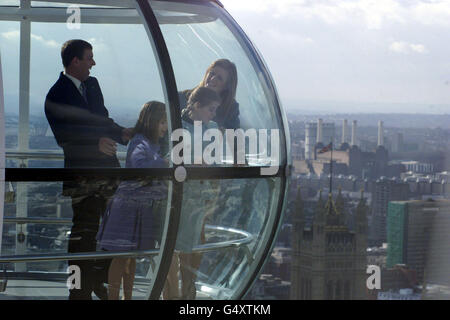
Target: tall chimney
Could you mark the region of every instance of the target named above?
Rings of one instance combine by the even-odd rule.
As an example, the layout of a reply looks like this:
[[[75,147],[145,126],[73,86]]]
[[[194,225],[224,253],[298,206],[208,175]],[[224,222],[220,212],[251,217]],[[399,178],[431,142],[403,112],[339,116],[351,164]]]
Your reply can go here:
[[[378,146],[384,146],[383,123],[384,122],[380,120],[378,123]]]
[[[358,121],[354,120],[352,122],[352,129],[351,144],[352,146],[356,146],[357,145],[356,138],[356,134],[357,122]]]
[[[313,160],[314,158],[314,148],[316,144],[317,136],[317,127],[316,123],[306,123],[305,128],[305,160]]]
[[[341,142],[343,145],[346,141],[347,129],[347,119],[344,119],[343,121],[342,134],[342,138]]]
[[[323,120],[319,118],[317,124],[317,143],[323,143]]]

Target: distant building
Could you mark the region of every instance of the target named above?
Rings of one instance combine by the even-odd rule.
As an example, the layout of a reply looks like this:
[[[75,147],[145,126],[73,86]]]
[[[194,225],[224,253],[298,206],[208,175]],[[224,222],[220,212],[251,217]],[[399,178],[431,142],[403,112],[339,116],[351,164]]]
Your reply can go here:
[[[314,159],[314,148],[317,142],[317,123],[306,123],[305,130],[305,157],[303,157],[307,160],[310,160]]]
[[[414,293],[412,289],[406,288],[404,289],[400,289],[398,293],[396,292],[378,292],[377,300],[421,300],[421,294],[419,293]]]
[[[392,140],[392,152],[402,152],[404,149],[404,143],[403,134],[401,133],[395,133]]]
[[[283,280],[271,274],[261,274],[253,286],[249,294],[244,298],[254,300],[273,300],[277,299],[281,300],[285,300],[289,299],[289,294],[290,282]]]
[[[335,141],[334,136],[335,130],[334,123],[323,123],[320,118],[317,123],[307,123],[305,127],[305,160],[293,162],[297,173],[322,175],[331,173],[330,165],[331,151],[319,153],[320,150],[331,142],[333,142],[333,174],[353,175],[374,180],[381,176],[397,177],[404,171],[404,167],[400,165],[389,165],[388,160],[388,152],[384,145],[383,126],[381,121],[379,125],[378,144],[374,152],[364,152],[360,147],[356,145],[356,123],[353,121],[351,143],[347,143],[347,125],[344,119],[341,143],[339,146],[334,144]]]
[[[320,194],[312,222],[308,224],[305,216],[304,205],[299,190],[297,198],[297,208],[293,217],[291,291],[291,299],[297,300],[336,299],[365,299],[366,273],[367,264],[366,260],[367,214],[368,209],[362,196],[356,210],[354,225],[354,231],[350,231],[346,224],[345,202],[340,191],[335,202],[330,195],[326,204]]]
[[[396,265],[391,268],[383,268],[381,271],[381,291],[398,291],[404,288],[415,289],[419,284],[415,270],[411,269],[404,265]]]
[[[367,264],[370,265],[374,265],[378,266],[382,269],[386,267],[387,248],[387,244],[385,242],[384,246],[378,247],[371,247],[367,249]]]
[[[431,285],[427,284],[426,289],[422,294],[422,299],[425,300],[450,300],[450,286],[440,285]]]
[[[292,142],[291,145],[291,156],[293,160],[304,160],[304,154],[305,150],[303,141],[299,141],[298,143]]]
[[[409,189],[407,184],[401,181],[398,181],[394,179],[388,179],[384,177],[379,178],[372,185],[372,203],[369,236],[369,245],[381,246],[387,240],[387,231],[386,220],[388,209],[388,203],[391,201],[408,200],[409,193]]]
[[[397,201],[389,203],[388,216],[388,244],[387,267],[391,267],[397,264],[404,264],[417,272],[417,277],[419,281],[428,284],[450,285],[450,200],[415,200],[413,201]]]
[[[416,173],[409,171],[401,174],[401,179],[409,185],[410,197],[417,199],[424,198],[422,197],[431,198],[445,198],[450,199],[450,179],[447,172],[443,172],[425,175],[425,174]]]
[[[277,278],[279,278],[284,281],[290,281],[291,263],[291,248],[281,247],[275,247],[268,262],[266,264],[264,271],[265,273],[270,274]]]
[[[420,290],[415,271],[404,265],[396,265],[391,268],[381,267],[381,289],[376,289],[368,290],[369,298],[371,300],[417,300],[421,298],[421,290]]]
[[[311,160],[315,159],[315,151],[317,145],[323,146],[329,144],[330,142],[334,143],[335,131],[335,127],[334,123],[323,123],[322,119],[318,119],[318,121],[314,122],[306,123],[305,128],[305,160]]]
[[[406,171],[410,171],[416,173],[433,173],[434,171],[433,165],[429,163],[424,163],[417,161],[402,161],[401,164],[405,167]]]

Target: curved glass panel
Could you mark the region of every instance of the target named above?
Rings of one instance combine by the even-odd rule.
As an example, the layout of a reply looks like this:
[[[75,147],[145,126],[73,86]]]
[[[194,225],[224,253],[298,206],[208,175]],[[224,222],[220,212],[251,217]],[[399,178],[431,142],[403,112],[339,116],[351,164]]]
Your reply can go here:
[[[261,258],[262,254],[268,243],[269,236],[273,230],[274,218],[279,209],[279,199],[281,192],[281,178],[262,178],[260,179],[206,180],[193,180],[185,182],[179,229],[172,264],[163,294],[163,299],[231,299],[236,297],[248,282]]]
[[[4,197],[5,187],[4,189],[5,183],[5,164],[6,160],[5,153],[5,129],[4,122],[5,124],[4,113],[4,96],[3,75],[1,53],[0,49],[0,221],[3,221],[4,209]],[[0,222],[0,249],[1,251],[2,234],[3,228]]]
[[[131,181],[90,181],[84,184],[85,188],[99,189],[99,185],[103,185],[103,192],[97,193],[96,200],[74,195],[61,194],[60,182],[6,182],[2,242],[0,258],[11,258],[14,262],[1,264],[10,280],[10,287],[22,286],[21,297],[27,299],[56,299],[67,299],[67,291],[66,282],[69,278],[71,267],[75,263],[80,266],[82,273],[84,260],[69,260],[68,256],[80,254],[114,254],[119,252],[126,255],[106,259],[96,258],[96,266],[99,276],[106,276],[105,282],[113,283],[110,279],[115,279],[115,275],[101,272],[113,272],[120,269],[122,262],[135,263],[135,277],[132,295],[132,299],[148,299],[150,285],[156,274],[163,234],[167,233],[164,223],[167,219],[171,185],[168,181],[149,179],[140,179]],[[92,207],[106,206],[101,197],[106,197],[110,200],[101,217],[95,217],[100,212]],[[47,282],[54,282],[54,296],[45,289]],[[74,213],[80,214],[81,210],[89,217],[89,221],[81,221]],[[21,278],[18,272],[25,273],[35,281],[30,283]],[[13,298],[18,294],[14,290],[5,292],[9,298]],[[80,192],[80,187],[72,189],[74,193]],[[119,189],[114,188],[118,183]]]
[[[5,107],[4,111],[5,123],[5,144],[7,149],[16,149],[18,145],[19,93],[19,51],[19,38],[20,26],[18,22],[6,21],[0,21],[0,48],[2,56],[2,64],[3,74],[8,76],[3,78],[4,101]],[[7,166],[10,167],[14,166],[9,160]]]
[[[60,46],[67,39],[87,39],[93,46],[94,59],[96,64],[92,69],[92,75],[96,77],[100,83],[105,105],[109,112],[109,117],[122,127],[133,127],[136,123],[143,104],[152,100],[165,102],[154,55],[150,54],[152,50],[143,25],[139,24],[101,25],[95,24],[83,24],[80,30],[76,31],[57,33],[50,31],[55,29],[54,23],[32,23],[31,52],[30,103],[30,149],[59,149],[45,115],[42,105],[49,88],[54,84],[62,67],[60,63]],[[126,150],[126,145],[117,143],[120,159],[123,163]],[[48,162],[40,163],[36,159],[29,167],[49,167]],[[58,30],[65,30],[62,23]],[[130,63],[132,61],[140,61],[140,64]],[[42,39],[43,34],[47,39]],[[134,48],[131,54],[130,48]],[[133,33],[133,37],[128,36]],[[62,161],[59,166],[63,166]]]
[[[61,59],[61,47],[64,42],[71,39],[84,39],[92,45],[93,58],[95,63],[89,74],[98,80],[103,100],[101,106],[106,108],[107,116],[118,125],[124,128],[134,127],[142,107],[148,101],[159,101],[164,103],[165,99],[156,60],[142,21],[135,9],[121,9],[103,6],[96,10],[93,5],[88,9],[79,8],[78,17],[75,11],[67,10],[68,5],[58,4],[58,8],[50,8],[45,12],[38,9],[33,9],[27,20],[29,33],[18,22],[1,21],[2,29],[0,36],[5,72],[9,75],[5,81],[6,142],[9,156],[7,167],[64,167],[62,148],[67,145],[64,141],[57,141],[54,136],[54,129],[46,117],[44,105],[50,88],[55,84],[64,68]],[[75,135],[96,135],[95,131],[102,130],[102,125],[92,120],[92,130],[87,130],[87,125],[70,127]],[[124,165],[126,146],[120,141],[116,141],[119,161]],[[13,13],[5,12],[3,19],[22,19],[20,11]],[[64,113],[59,108],[57,113]],[[19,102],[21,110],[19,118]],[[78,8],[74,4],[73,10]]]
[[[162,31],[172,63],[178,90],[182,128],[170,138],[175,142],[171,160],[176,164],[199,166],[278,166],[286,163],[284,134],[275,93],[267,77],[264,67],[255,56],[255,52],[236,26],[212,3],[195,4],[151,1],[151,5]],[[255,275],[276,225],[280,210],[280,199],[284,186],[281,178],[221,180],[192,180],[189,176],[183,187],[183,199],[175,250],[163,293],[163,299],[228,299],[238,297]]]
[[[264,76],[266,71],[256,58],[249,44],[239,32],[235,25],[226,17],[223,11],[210,2],[201,5],[184,3],[151,1],[150,3],[160,24],[172,63],[179,92],[180,110],[194,108],[196,97],[189,102],[193,89],[201,85],[213,90],[220,97],[213,103],[210,98],[197,105],[198,110],[182,113],[184,127],[193,127],[196,121],[203,121],[198,125],[199,138],[194,140],[194,145],[200,145],[204,142],[215,141],[217,145],[211,144],[211,148],[215,148],[215,157],[210,156],[209,151],[203,155],[203,163],[223,166],[233,164],[256,166],[284,164],[286,160],[284,136],[281,117],[279,116],[275,93]],[[221,132],[214,131],[204,134],[206,130],[219,128]],[[185,158],[185,164],[200,164],[192,160],[188,162]],[[203,94],[198,93],[198,99]]]
[[[3,53],[9,72],[18,75],[16,89],[8,84],[15,103],[7,102],[18,115],[6,132],[17,142],[7,149],[4,213],[0,265],[10,281],[4,293],[8,298],[39,299],[92,299],[118,299],[122,293],[126,299],[146,299],[157,296],[167,270],[169,274],[162,298],[232,299],[241,296],[254,278],[269,250],[282,209],[285,179],[278,169],[286,164],[286,139],[276,94],[267,71],[238,27],[217,5],[209,2],[194,3],[150,2],[164,36],[163,41],[157,28],[149,29],[154,22],[145,2],[140,2],[142,13],[135,10],[135,1],[83,1],[82,4],[47,1],[21,2],[22,8],[0,7],[0,18],[9,31],[0,34],[2,43],[12,44]],[[270,166],[276,168],[262,177],[229,179],[237,170],[227,171],[219,180],[204,176],[206,166]],[[173,101],[176,92],[169,76],[172,62],[179,95],[182,120],[181,134],[172,132],[168,100]],[[61,48],[68,39],[83,39],[92,44],[65,60],[66,49]],[[173,165],[203,166],[200,170],[188,168],[188,180],[180,184],[180,170],[169,178]],[[171,139],[181,160],[168,152]],[[206,71],[213,61],[219,60],[232,69],[215,65]],[[246,168],[242,173],[246,177],[253,176],[256,169]],[[179,204],[181,208],[178,234],[169,232],[176,229]],[[188,92],[199,84],[205,75],[204,88]],[[105,296],[104,283],[109,283],[109,296]],[[164,56],[164,43],[168,47],[170,58]],[[172,254],[170,270],[163,269]],[[20,59],[13,57],[15,47]],[[175,242],[175,252],[169,252]],[[146,23],[139,14],[146,15]],[[176,193],[183,187],[183,195]]]
[[[0,7],[0,19],[13,20],[0,23],[6,27],[0,35],[2,50],[2,63],[10,76],[6,87],[8,91],[8,115],[12,113],[7,132],[8,139],[17,141],[6,146],[7,169],[18,168],[43,169],[28,182],[22,178],[6,182],[2,242],[0,259],[10,262],[0,266],[7,272],[10,285],[5,294],[9,297],[28,299],[62,298],[87,299],[94,297],[106,298],[102,282],[114,284],[124,267],[135,272],[135,281],[131,281],[133,299],[148,299],[159,266],[160,252],[164,245],[172,193],[172,182],[154,179],[155,168],[167,168],[171,165],[160,151],[167,148],[168,139],[163,139],[170,127],[170,115],[159,64],[154,54],[153,40],[149,38],[143,21],[131,1],[113,1],[115,7],[106,6],[107,2],[92,1],[92,5],[81,4],[49,3],[46,9],[36,7],[15,9]],[[83,46],[81,56],[76,55],[69,60],[69,65],[63,66],[61,47],[69,39],[83,39],[91,45],[92,49]],[[95,285],[93,292],[67,290],[66,283],[73,267],[79,267],[82,274],[89,274],[90,278],[81,276],[81,289]],[[106,137],[114,142],[107,147],[101,145],[101,139]],[[110,291],[112,299],[118,298],[119,294],[113,285]],[[36,280],[25,284],[24,274]],[[95,172],[96,176],[92,175],[92,168],[112,169]],[[61,171],[46,171],[47,168],[66,168]],[[54,282],[55,290],[50,290],[47,281]],[[87,72],[88,78],[79,73],[82,68]],[[23,290],[15,291],[15,286],[24,286]],[[33,4],[45,7],[46,1]],[[130,176],[130,170],[142,170]],[[66,173],[76,178],[64,179]],[[128,285],[124,294],[131,294]],[[108,255],[105,259],[95,255]],[[120,172],[118,168],[131,169]]]

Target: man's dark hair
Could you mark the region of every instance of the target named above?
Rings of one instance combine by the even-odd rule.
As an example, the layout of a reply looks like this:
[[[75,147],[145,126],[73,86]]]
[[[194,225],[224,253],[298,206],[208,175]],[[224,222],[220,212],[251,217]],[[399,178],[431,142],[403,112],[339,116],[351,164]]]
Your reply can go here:
[[[88,49],[92,50],[92,45],[86,41],[78,39],[73,39],[75,40],[69,40],[64,43],[61,49],[61,54],[62,62],[64,67],[68,67],[75,56],[79,59],[83,59],[84,49]]]

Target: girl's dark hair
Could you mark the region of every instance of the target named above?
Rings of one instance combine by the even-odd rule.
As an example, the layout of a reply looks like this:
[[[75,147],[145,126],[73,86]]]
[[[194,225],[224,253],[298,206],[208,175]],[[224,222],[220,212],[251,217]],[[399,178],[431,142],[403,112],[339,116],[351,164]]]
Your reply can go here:
[[[88,49],[92,50],[92,45],[88,42],[83,40],[77,39],[73,39],[75,40],[69,40],[64,43],[61,49],[61,54],[62,62],[64,67],[68,67],[73,59],[75,57],[76,57],[81,60],[83,59],[84,49]]]
[[[186,113],[192,110],[194,104],[198,102],[200,107],[202,108],[213,102],[218,102],[219,104],[221,100],[218,94],[213,90],[205,87],[200,86],[192,90],[190,94],[188,99],[186,108],[183,109],[182,116]]]
[[[143,105],[139,117],[135,126],[133,129],[133,136],[136,134],[142,134],[153,143],[158,143],[159,137],[158,133],[159,123],[162,119],[167,119],[165,108],[165,104],[157,101],[149,101]]]

